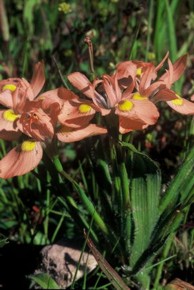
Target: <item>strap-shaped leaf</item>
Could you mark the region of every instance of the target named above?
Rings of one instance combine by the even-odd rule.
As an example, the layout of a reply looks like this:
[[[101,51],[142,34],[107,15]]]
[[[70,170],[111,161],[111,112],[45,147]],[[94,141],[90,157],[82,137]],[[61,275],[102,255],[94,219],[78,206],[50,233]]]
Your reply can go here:
[[[177,173],[173,179],[172,180],[160,203],[160,212],[162,213],[167,207],[171,207],[175,205],[179,199],[179,202],[184,203],[184,200],[186,200],[191,191],[194,187],[194,173],[193,175],[194,169],[194,147],[193,147],[183,162],[182,166],[179,168]]]
[[[134,224],[134,236],[133,245],[131,251],[130,266],[133,268],[140,257],[149,245],[152,233],[157,222],[159,217],[159,212],[158,210],[160,194],[161,186],[161,177],[157,167],[150,159],[146,159],[145,157],[138,154],[134,154],[133,160],[134,168],[140,168],[141,174],[135,169],[131,181],[131,192],[132,212]]]

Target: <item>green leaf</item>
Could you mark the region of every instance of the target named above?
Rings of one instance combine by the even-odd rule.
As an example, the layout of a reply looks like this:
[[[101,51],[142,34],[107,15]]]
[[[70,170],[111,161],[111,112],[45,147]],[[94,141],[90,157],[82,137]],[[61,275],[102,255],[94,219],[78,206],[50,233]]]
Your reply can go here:
[[[134,154],[133,161],[134,167],[140,168],[141,174],[136,169],[134,172],[131,183],[131,192],[132,212],[134,224],[134,238],[133,245],[131,250],[130,265],[133,268],[143,253],[147,248],[151,240],[151,236],[157,222],[159,218],[159,210],[158,210],[160,194],[161,186],[161,177],[160,173],[154,163],[140,155]]]
[[[56,283],[54,279],[47,274],[45,273],[38,273],[40,274],[31,275],[27,277],[29,278],[37,284],[43,289],[61,289],[57,283]]]
[[[25,3],[23,13],[24,22],[27,24],[28,32],[29,35],[32,35],[34,30],[34,7],[38,4],[40,4],[40,0],[29,0],[25,1]]]
[[[8,239],[3,236],[5,235],[0,234],[0,248],[4,246],[8,243]]]
[[[185,200],[185,203],[191,191],[193,190],[194,186],[194,174],[193,176],[194,168],[194,148],[192,148],[183,162],[181,167],[178,170],[177,174],[173,178],[160,203],[160,210],[161,214],[166,208],[171,208],[179,203],[183,206]]]
[[[166,18],[168,25],[167,25],[169,41],[170,49],[171,56],[172,60],[175,60],[177,55],[177,45],[176,41],[175,24],[173,12],[168,0],[165,0],[166,16],[168,17]]]

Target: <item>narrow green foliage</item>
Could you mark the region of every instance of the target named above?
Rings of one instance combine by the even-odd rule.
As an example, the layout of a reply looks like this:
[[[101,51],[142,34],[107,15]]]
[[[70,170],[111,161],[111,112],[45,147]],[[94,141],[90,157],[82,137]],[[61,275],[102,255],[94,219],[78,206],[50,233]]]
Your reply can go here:
[[[129,180],[127,172],[125,163],[123,162],[122,162],[119,167],[120,168],[120,172],[121,184],[123,196],[123,207],[122,205],[123,210],[127,210],[130,206],[130,202],[129,187]]]
[[[29,278],[36,284],[42,288],[40,289],[62,289],[59,286],[52,277],[47,274],[43,273],[38,273],[40,274],[31,275],[27,277]]]
[[[4,246],[8,243],[8,239],[6,238],[1,234],[0,235],[0,248]]]
[[[169,46],[170,54],[172,58],[173,62],[176,59],[177,55],[177,47],[176,40],[175,25],[174,16],[173,12],[174,12],[170,5],[168,0],[165,0],[165,6],[167,18],[167,25],[169,41]],[[176,7],[176,5],[173,6]],[[176,2],[178,3],[177,0]],[[174,2],[175,4],[175,1]]]
[[[169,2],[168,0],[164,0],[164,1],[157,0],[155,4],[156,4],[155,8],[156,18],[154,25],[155,25],[154,36],[154,47],[156,54],[158,60],[161,59],[164,54],[164,47],[169,47],[170,55],[173,61],[177,58],[177,49],[176,28],[176,15],[178,7],[180,3],[180,0],[174,0]]]
[[[148,54],[151,50],[151,38],[152,28],[153,14],[154,2],[155,1],[151,0],[149,6],[148,24],[147,40],[146,49],[146,54],[145,59],[147,62],[147,58]]]
[[[166,208],[169,208],[173,206],[173,204],[177,204],[177,203],[181,202],[181,206],[184,207],[184,202],[187,198],[194,185],[194,179],[193,175],[194,167],[194,161],[193,163],[194,157],[194,148],[192,148],[186,157],[183,163],[179,168],[177,173],[173,178],[170,184],[169,185],[167,190],[163,196],[160,203],[160,210],[161,214]]]
[[[9,22],[8,20],[6,8],[4,4],[4,1],[1,0],[0,3],[0,25],[1,27],[3,40],[6,42],[10,40],[9,26]]]
[[[24,22],[26,23],[29,35],[32,35],[34,31],[34,10],[35,6],[40,4],[40,0],[29,0],[25,1],[23,13]]]
[[[158,265],[157,271],[155,276],[154,287],[156,289],[158,289],[159,285],[159,281],[162,275],[162,271],[166,260],[167,255],[168,256],[171,245],[174,237],[174,233],[171,233],[169,237],[162,252],[161,259],[165,259]]]

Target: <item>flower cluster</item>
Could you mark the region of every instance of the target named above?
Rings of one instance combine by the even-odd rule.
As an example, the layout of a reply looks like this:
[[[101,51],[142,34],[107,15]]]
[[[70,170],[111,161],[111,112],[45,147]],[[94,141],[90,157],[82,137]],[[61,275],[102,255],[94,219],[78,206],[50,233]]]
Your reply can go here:
[[[44,64],[40,62],[36,64],[34,70],[32,78],[30,82],[23,78],[11,78],[0,81],[0,138],[5,140],[12,141],[17,140],[20,144],[11,150],[0,162],[0,178],[8,178],[24,174],[34,169],[42,159],[44,147],[56,140],[67,143],[77,141],[93,135],[110,134],[114,131],[118,133],[124,134],[134,130],[141,130],[155,124],[159,118],[159,114],[156,104],[160,101],[164,101],[172,108],[178,112],[184,114],[194,114],[194,104],[176,94],[171,88],[173,84],[177,81],[184,71],[186,64],[186,56],[181,56],[173,65],[168,57],[168,53],[157,67],[152,63],[133,60],[124,62],[117,65],[115,72],[111,75],[106,74],[92,82],[83,74],[79,72],[75,72],[68,75],[68,81],[80,92],[76,94],[71,90],[62,87],[41,93],[45,81],[44,68]],[[168,68],[160,77],[158,72],[166,61],[168,61]]]

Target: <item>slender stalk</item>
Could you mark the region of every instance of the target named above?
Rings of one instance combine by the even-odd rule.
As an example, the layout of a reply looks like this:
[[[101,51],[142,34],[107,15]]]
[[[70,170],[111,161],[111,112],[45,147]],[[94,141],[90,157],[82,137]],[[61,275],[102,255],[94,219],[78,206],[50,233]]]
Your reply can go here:
[[[3,0],[0,0],[0,26],[2,33],[3,40],[7,42],[10,40],[9,28],[9,24],[6,11],[5,5]]]
[[[88,47],[89,59],[90,68],[93,80],[95,77],[94,63],[94,59],[93,46],[91,39],[89,36],[86,36],[84,40]]]
[[[158,289],[160,279],[161,279],[163,268],[166,260],[166,256],[167,257],[172,244],[174,237],[175,234],[173,232],[169,237],[164,248],[163,253],[161,259],[162,260],[163,260],[159,265],[157,270],[155,279],[154,284],[154,289]]]
[[[122,162],[119,167],[120,171],[121,184],[122,188],[123,202],[123,210],[129,209],[128,208],[130,204],[129,191],[129,180],[125,164],[126,163]]]
[[[151,37],[152,31],[152,27],[153,11],[153,7],[154,5],[153,0],[150,0],[149,10],[148,21],[148,29],[147,38],[146,51],[145,60],[147,61],[149,50],[150,52]]]

